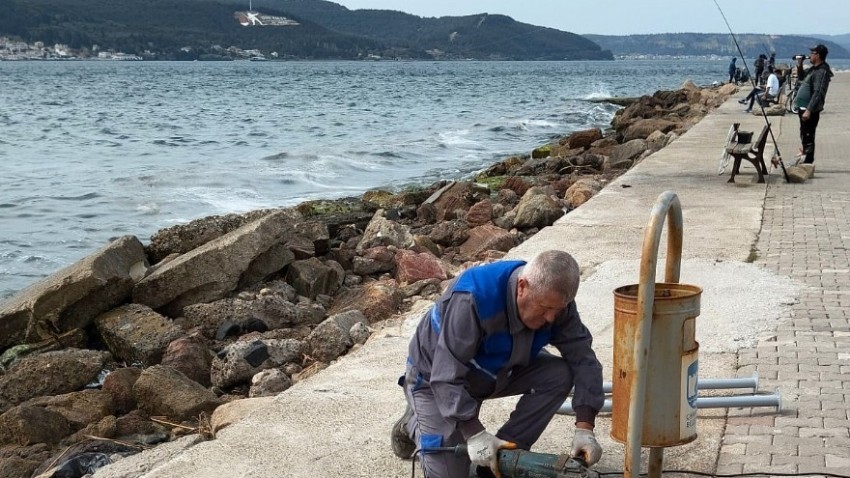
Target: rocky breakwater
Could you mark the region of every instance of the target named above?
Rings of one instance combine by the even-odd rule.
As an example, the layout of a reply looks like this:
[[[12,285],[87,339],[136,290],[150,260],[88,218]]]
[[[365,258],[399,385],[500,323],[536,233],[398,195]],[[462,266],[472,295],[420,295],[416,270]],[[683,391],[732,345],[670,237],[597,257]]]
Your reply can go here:
[[[592,129],[576,132],[539,148],[529,156],[513,156],[490,167],[469,181],[446,181],[402,192],[370,191],[358,198],[305,202],[295,207],[205,218],[158,231],[145,246],[136,236],[120,237],[84,259],[27,288],[0,305],[0,476],[12,478],[80,476],[115,459],[189,433],[195,440],[208,439],[259,400],[278,394],[366,342],[373,330],[420,298],[435,299],[445,282],[473,262],[495,259],[592,197],[610,180],[672,141],[735,91],[733,86],[705,90],[688,83],[679,90],[658,92],[635,100],[616,115],[609,130]]]

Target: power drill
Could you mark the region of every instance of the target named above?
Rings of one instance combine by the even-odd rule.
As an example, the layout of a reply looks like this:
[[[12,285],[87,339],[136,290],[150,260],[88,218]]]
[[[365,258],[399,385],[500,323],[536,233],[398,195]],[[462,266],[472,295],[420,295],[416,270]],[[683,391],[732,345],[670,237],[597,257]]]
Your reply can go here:
[[[499,469],[503,478],[599,478],[599,473],[589,469],[583,460],[570,457],[569,455],[558,455],[542,453],[536,453],[525,450],[515,449],[500,449],[498,455],[498,461]],[[425,451],[451,451],[457,456],[467,456],[467,444],[461,444],[454,447],[443,447],[431,448]]]

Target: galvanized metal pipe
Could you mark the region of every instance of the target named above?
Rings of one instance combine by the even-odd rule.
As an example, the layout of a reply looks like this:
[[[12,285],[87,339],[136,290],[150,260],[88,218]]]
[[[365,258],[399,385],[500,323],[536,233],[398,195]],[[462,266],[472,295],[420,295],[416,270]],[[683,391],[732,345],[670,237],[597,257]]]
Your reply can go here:
[[[767,395],[746,395],[726,396],[698,397],[696,401],[696,408],[700,409],[717,408],[744,408],[767,407],[774,407],[777,414],[781,411],[781,396],[778,389],[773,394]],[[562,414],[575,414],[572,407],[571,400],[567,400],[558,410],[557,413]],[[600,412],[610,412],[612,409],[612,399],[606,399]]]
[[[751,377],[733,378],[706,379],[700,378],[697,383],[698,390],[736,389],[747,388],[751,388],[754,394],[758,391],[759,378],[757,373]],[[603,393],[611,393],[613,388],[612,382],[603,382]]]

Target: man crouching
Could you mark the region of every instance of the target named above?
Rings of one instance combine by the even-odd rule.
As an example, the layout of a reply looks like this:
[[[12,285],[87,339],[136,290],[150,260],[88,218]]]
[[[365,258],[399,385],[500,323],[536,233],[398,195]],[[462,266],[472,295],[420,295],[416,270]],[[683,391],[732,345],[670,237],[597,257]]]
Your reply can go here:
[[[574,387],[572,405],[577,416],[571,456],[582,456],[590,466],[600,459],[602,450],[593,433],[595,418],[604,401],[601,365],[591,347],[593,338],[581,320],[574,301],[580,281],[580,270],[575,260],[567,252],[551,250],[542,253],[527,264],[523,261],[502,261],[470,268],[456,278],[420,322],[410,343],[406,373],[399,381],[405,392],[408,408],[392,430],[393,451],[400,457],[409,458],[418,450],[426,478],[467,478],[471,463],[476,465],[478,476],[499,476],[497,457],[500,448],[531,449]],[[483,400],[515,395],[522,395],[506,423],[494,435],[486,430],[478,416]],[[466,442],[468,456],[432,450],[437,447],[452,447]],[[560,358],[542,349],[549,343],[558,349]]]

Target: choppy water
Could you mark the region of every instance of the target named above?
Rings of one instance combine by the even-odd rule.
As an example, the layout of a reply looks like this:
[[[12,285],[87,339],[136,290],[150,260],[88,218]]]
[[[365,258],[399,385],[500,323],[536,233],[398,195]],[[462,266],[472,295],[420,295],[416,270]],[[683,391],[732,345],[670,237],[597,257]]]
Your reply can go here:
[[[468,175],[511,153],[525,152],[557,135],[592,126],[607,126],[616,107],[586,101],[596,97],[640,95],[678,87],[687,78],[701,85],[724,79],[726,61],[676,61],[553,62],[0,62],[0,299],[99,248],[113,237],[131,233],[146,241],[157,229],[209,215],[296,204],[302,200],[357,195],[370,188],[420,184]]]

